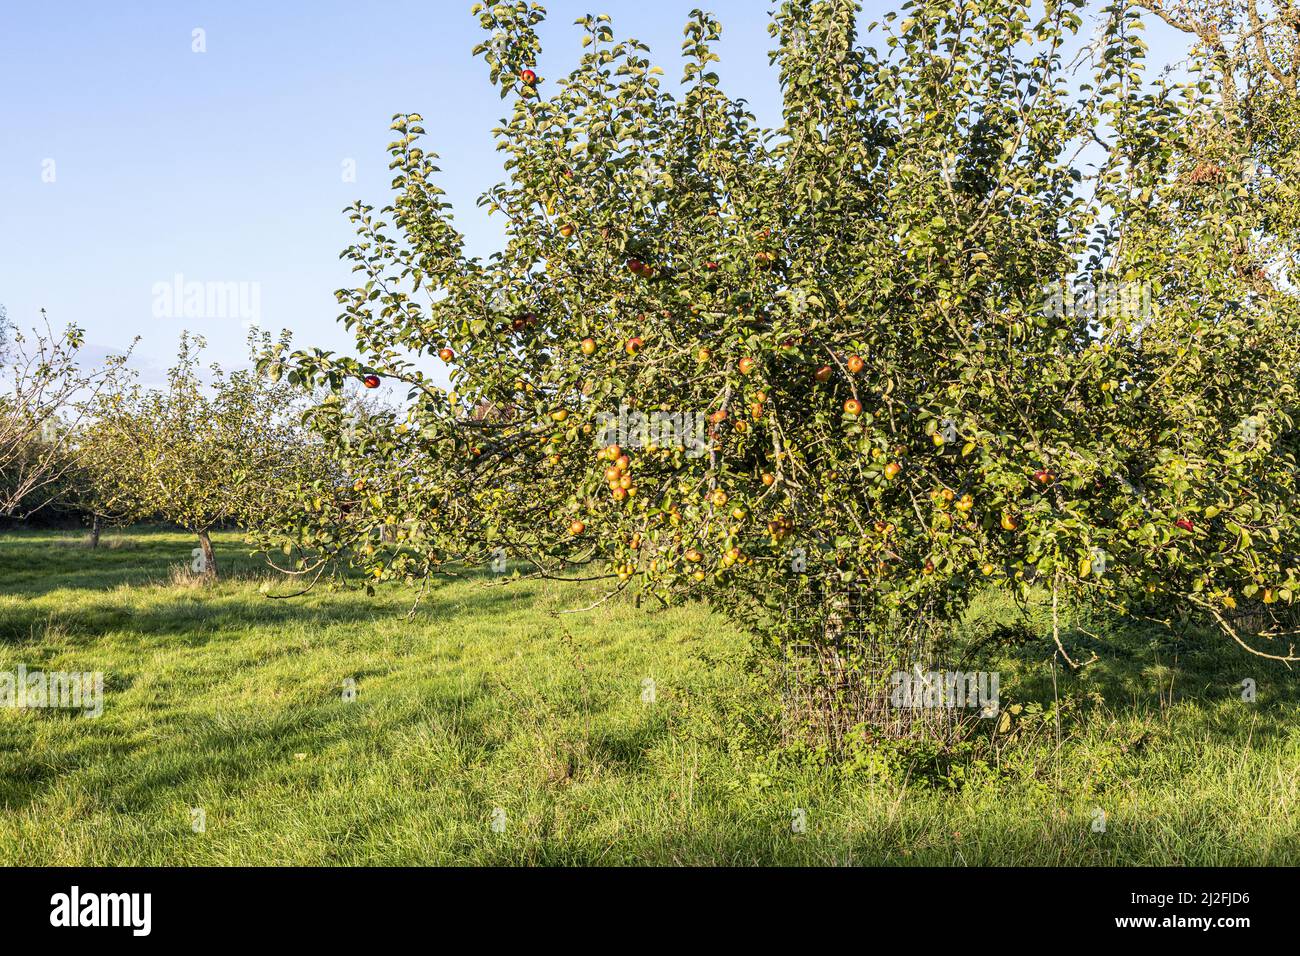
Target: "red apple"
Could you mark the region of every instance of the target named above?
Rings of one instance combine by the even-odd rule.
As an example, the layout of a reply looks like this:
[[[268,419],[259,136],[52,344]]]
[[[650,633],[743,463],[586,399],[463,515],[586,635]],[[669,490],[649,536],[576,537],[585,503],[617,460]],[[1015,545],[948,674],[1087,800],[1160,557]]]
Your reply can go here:
[[[524,69],[520,74],[520,79],[525,85],[532,86],[537,82],[537,77],[534,71],[530,69]]]
[[[1188,532],[1193,531],[1195,526],[1193,521],[1188,518],[1181,518],[1175,522],[1176,527]]]
[[[445,347],[440,349],[438,353],[439,358],[445,362],[450,362],[454,357],[454,353],[452,349]]]
[[[638,353],[643,345],[643,340],[639,337],[633,337],[628,339],[625,345],[626,352],[630,355],[634,355]]]
[[[817,368],[814,373],[815,380],[819,383],[825,383],[829,381],[833,372],[829,365],[822,365]]]
[[[865,365],[864,360],[856,354],[849,357],[847,361],[847,367],[850,373],[857,374],[862,371]]]
[[[861,402],[855,399],[847,399],[844,404],[844,411],[846,415],[852,416],[856,417],[862,413],[863,409]]]
[[[363,384],[368,389],[373,389],[378,387],[380,383],[380,379],[378,375],[370,374],[363,377]]]
[[[755,367],[755,363],[753,359],[748,357],[744,357],[739,361],[738,366],[740,372],[747,375],[751,373]]]
[[[583,354],[589,356],[595,352],[597,346],[593,338],[584,338],[580,344],[580,347]]]

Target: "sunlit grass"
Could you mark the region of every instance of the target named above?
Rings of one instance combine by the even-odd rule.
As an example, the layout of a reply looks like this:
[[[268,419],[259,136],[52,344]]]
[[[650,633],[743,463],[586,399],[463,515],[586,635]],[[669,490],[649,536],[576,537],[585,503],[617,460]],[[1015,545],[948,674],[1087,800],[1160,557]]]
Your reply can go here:
[[[227,578],[211,589],[186,581],[192,540],[176,532],[134,531],[105,536],[112,546],[90,551],[70,532],[0,533],[0,669],[104,671],[106,712],[96,720],[56,711],[0,709],[0,860],[21,864],[482,864],[486,863],[1221,864],[1300,862],[1296,814],[1300,740],[1295,684],[1272,667],[1220,644],[1127,636],[1081,679],[1051,671],[1049,646],[1038,636],[1002,659],[1003,704],[1076,700],[1061,719],[1020,717],[1013,740],[980,744],[943,774],[902,765],[851,772],[784,756],[737,732],[731,714],[759,693],[744,677],[745,638],[699,604],[653,613],[616,599],[587,614],[554,614],[592,602],[591,586],[526,582],[503,588],[480,576],[432,588],[409,619],[415,592],[316,591],[287,601],[271,597],[295,589],[243,554],[237,534],[217,536]],[[1237,687],[1247,675],[1258,681],[1259,700],[1245,704]],[[989,598],[976,617],[1006,614],[1006,603]],[[206,831],[191,829],[192,807],[206,812]],[[805,812],[806,833],[791,831],[796,809]],[[655,703],[642,701],[646,678],[654,681]],[[1105,812],[1105,832],[1094,831],[1097,809]]]

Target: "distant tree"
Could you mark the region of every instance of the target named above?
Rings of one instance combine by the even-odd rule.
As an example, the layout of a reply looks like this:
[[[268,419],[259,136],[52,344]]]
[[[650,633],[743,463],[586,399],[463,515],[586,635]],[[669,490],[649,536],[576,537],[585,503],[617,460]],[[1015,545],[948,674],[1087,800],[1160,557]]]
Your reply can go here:
[[[94,406],[93,419],[79,436],[84,475],[98,511],[141,519],[157,517],[195,533],[199,540],[199,567],[209,579],[217,576],[217,562],[210,531],[227,523],[257,524],[278,509],[283,489],[297,485],[299,469],[310,466],[310,454],[293,409],[297,393],[248,371],[226,371],[216,364],[209,365],[210,381],[205,384],[200,375],[200,356],[206,342],[200,337],[183,334],[175,367],[170,369],[166,387],[148,390],[137,383],[104,392]]]
[[[119,385],[130,349],[122,355],[109,357],[101,367],[87,369],[83,363],[84,331],[72,325],[56,334],[42,311],[42,327],[25,331],[9,323],[6,312],[0,306],[0,517],[23,518],[46,506],[57,497],[77,463],[73,437],[85,418],[86,408],[101,393]]]

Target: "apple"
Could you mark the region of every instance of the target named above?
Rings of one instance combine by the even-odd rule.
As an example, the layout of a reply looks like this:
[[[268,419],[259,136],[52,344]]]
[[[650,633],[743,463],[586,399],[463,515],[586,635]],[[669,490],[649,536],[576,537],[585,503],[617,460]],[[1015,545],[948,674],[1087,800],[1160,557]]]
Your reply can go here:
[[[927,560],[922,569],[922,573],[926,575],[932,575],[936,569],[932,560]]]
[[[450,362],[454,357],[454,353],[452,349],[445,347],[439,350],[438,355],[441,360],[445,362]]]
[[[596,342],[591,338],[584,338],[580,344],[580,347],[583,354],[589,356],[593,354],[596,350]]]
[[[626,262],[626,266],[630,272],[636,275],[642,275],[646,270],[646,266],[641,260],[634,258],[629,258]]]
[[[523,83],[528,86],[536,85],[537,77],[534,71],[530,69],[524,69],[520,74],[520,78]]]
[[[741,373],[747,375],[751,373],[755,367],[755,363],[753,359],[749,357],[743,357],[738,364],[738,368]]]
[[[627,340],[625,347],[627,354],[634,355],[638,353],[643,345],[643,339],[639,337],[632,337]]]
[[[616,461],[621,456],[622,452],[620,446],[616,444],[612,444],[604,449],[602,454],[611,461]]]
[[[558,423],[564,422],[568,416],[568,411],[564,409],[559,409],[552,412],[550,416],[552,420]]]
[[[692,563],[698,563],[703,559],[703,555],[698,551],[694,549],[689,549],[684,554],[685,560]]]
[[[902,467],[896,462],[889,462],[884,469],[884,474],[887,479],[892,481],[901,473]]]
[[[1193,521],[1188,518],[1181,518],[1175,522],[1176,527],[1188,532],[1193,531],[1195,526]]]
[[[829,381],[833,372],[829,365],[822,365],[817,368],[814,373],[815,380],[819,383],[825,383]]]
[[[630,459],[628,455],[624,454],[618,454],[615,459],[615,465],[621,472],[627,472],[630,467]]]
[[[701,348],[697,354],[697,361],[702,364],[707,363],[712,359],[712,351],[707,348]]]
[[[717,271],[719,268],[719,264],[715,261],[709,261],[705,263],[705,268],[709,271]]]
[[[751,417],[756,421],[762,418],[763,412],[763,406],[760,402],[756,402],[750,405]]]
[[[776,258],[773,253],[766,251],[759,251],[754,258],[755,264],[762,269],[766,269],[775,264]]]
[[[862,413],[863,409],[861,402],[855,399],[847,399],[843,405],[845,414],[852,417],[856,417]]]
[[[559,232],[562,237],[567,239],[573,236],[575,232],[575,227],[570,224],[565,224],[560,227]]]
[[[580,520],[575,519],[569,526],[568,530],[571,536],[575,537],[581,535],[586,529],[585,523]]]
[[[728,496],[724,489],[718,488],[712,494],[711,499],[713,504],[718,508],[725,506],[728,500]]]
[[[725,409],[720,409],[710,414],[709,421],[714,424],[719,424],[725,420],[727,416],[727,413]]]
[[[370,374],[365,376],[362,380],[365,388],[369,389],[373,389],[378,387],[380,383],[380,379],[378,375]]]
[[[622,487],[617,487],[612,490],[614,500],[621,501],[627,498],[628,494],[627,490]]]
[[[1038,482],[1045,485],[1050,483],[1054,477],[1051,472],[1045,469],[1039,469],[1034,472],[1033,477]]]
[[[775,476],[773,474],[765,472],[761,476],[762,483],[766,486],[770,486],[774,484],[775,480]]]
[[[622,471],[615,466],[611,465],[605,469],[605,477],[607,481],[612,484],[617,483],[622,475]]]
[[[960,511],[964,513],[970,511],[973,506],[973,497],[969,494],[964,494],[956,503],[955,507]]]
[[[1018,527],[1018,522],[1010,513],[1004,512],[1001,516],[1000,524],[1004,531],[1015,531]]]
[[[849,357],[847,361],[847,367],[850,373],[857,374],[865,367],[865,362],[861,357],[855,354]]]

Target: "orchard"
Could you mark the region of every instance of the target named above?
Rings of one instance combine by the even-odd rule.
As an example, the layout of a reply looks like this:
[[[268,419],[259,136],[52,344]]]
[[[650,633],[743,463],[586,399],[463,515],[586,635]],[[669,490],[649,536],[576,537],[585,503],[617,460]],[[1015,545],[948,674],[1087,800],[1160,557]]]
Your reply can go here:
[[[999,588],[1161,619],[1191,614],[1254,654],[1291,663],[1290,608],[1300,590],[1296,407],[1300,364],[1300,311],[1286,269],[1294,266],[1295,87],[1205,49],[1187,80],[1146,70],[1141,7],[1012,0],[917,2],[870,24],[850,0],[786,0],[771,16],[772,58],[785,99],[780,126],[764,129],[713,72],[721,24],[698,10],[684,28],[682,84],[672,93],[642,43],[617,37],[607,16],[580,18],[581,52],[572,72],[549,77],[539,66],[542,7],[517,2],[475,6],[486,39],[476,49],[508,112],[495,131],[508,178],[478,200],[504,224],[504,246],[488,259],[467,256],[418,114],[393,120],[391,203],[352,205],[354,287],[337,292],[357,357],[279,345],[260,364],[275,379],[332,392],[308,417],[331,444],[335,478],[299,486],[296,504],[269,530],[307,571],[335,562],[356,567],[372,581],[426,579],[504,550],[526,576],[600,578],[657,604],[702,598],[739,620],[775,650],[809,644],[850,672],[882,658],[910,667],[981,589]],[[358,417],[345,414],[346,386],[404,388],[402,409]],[[1224,94],[1238,69],[1251,72],[1253,101]]]

